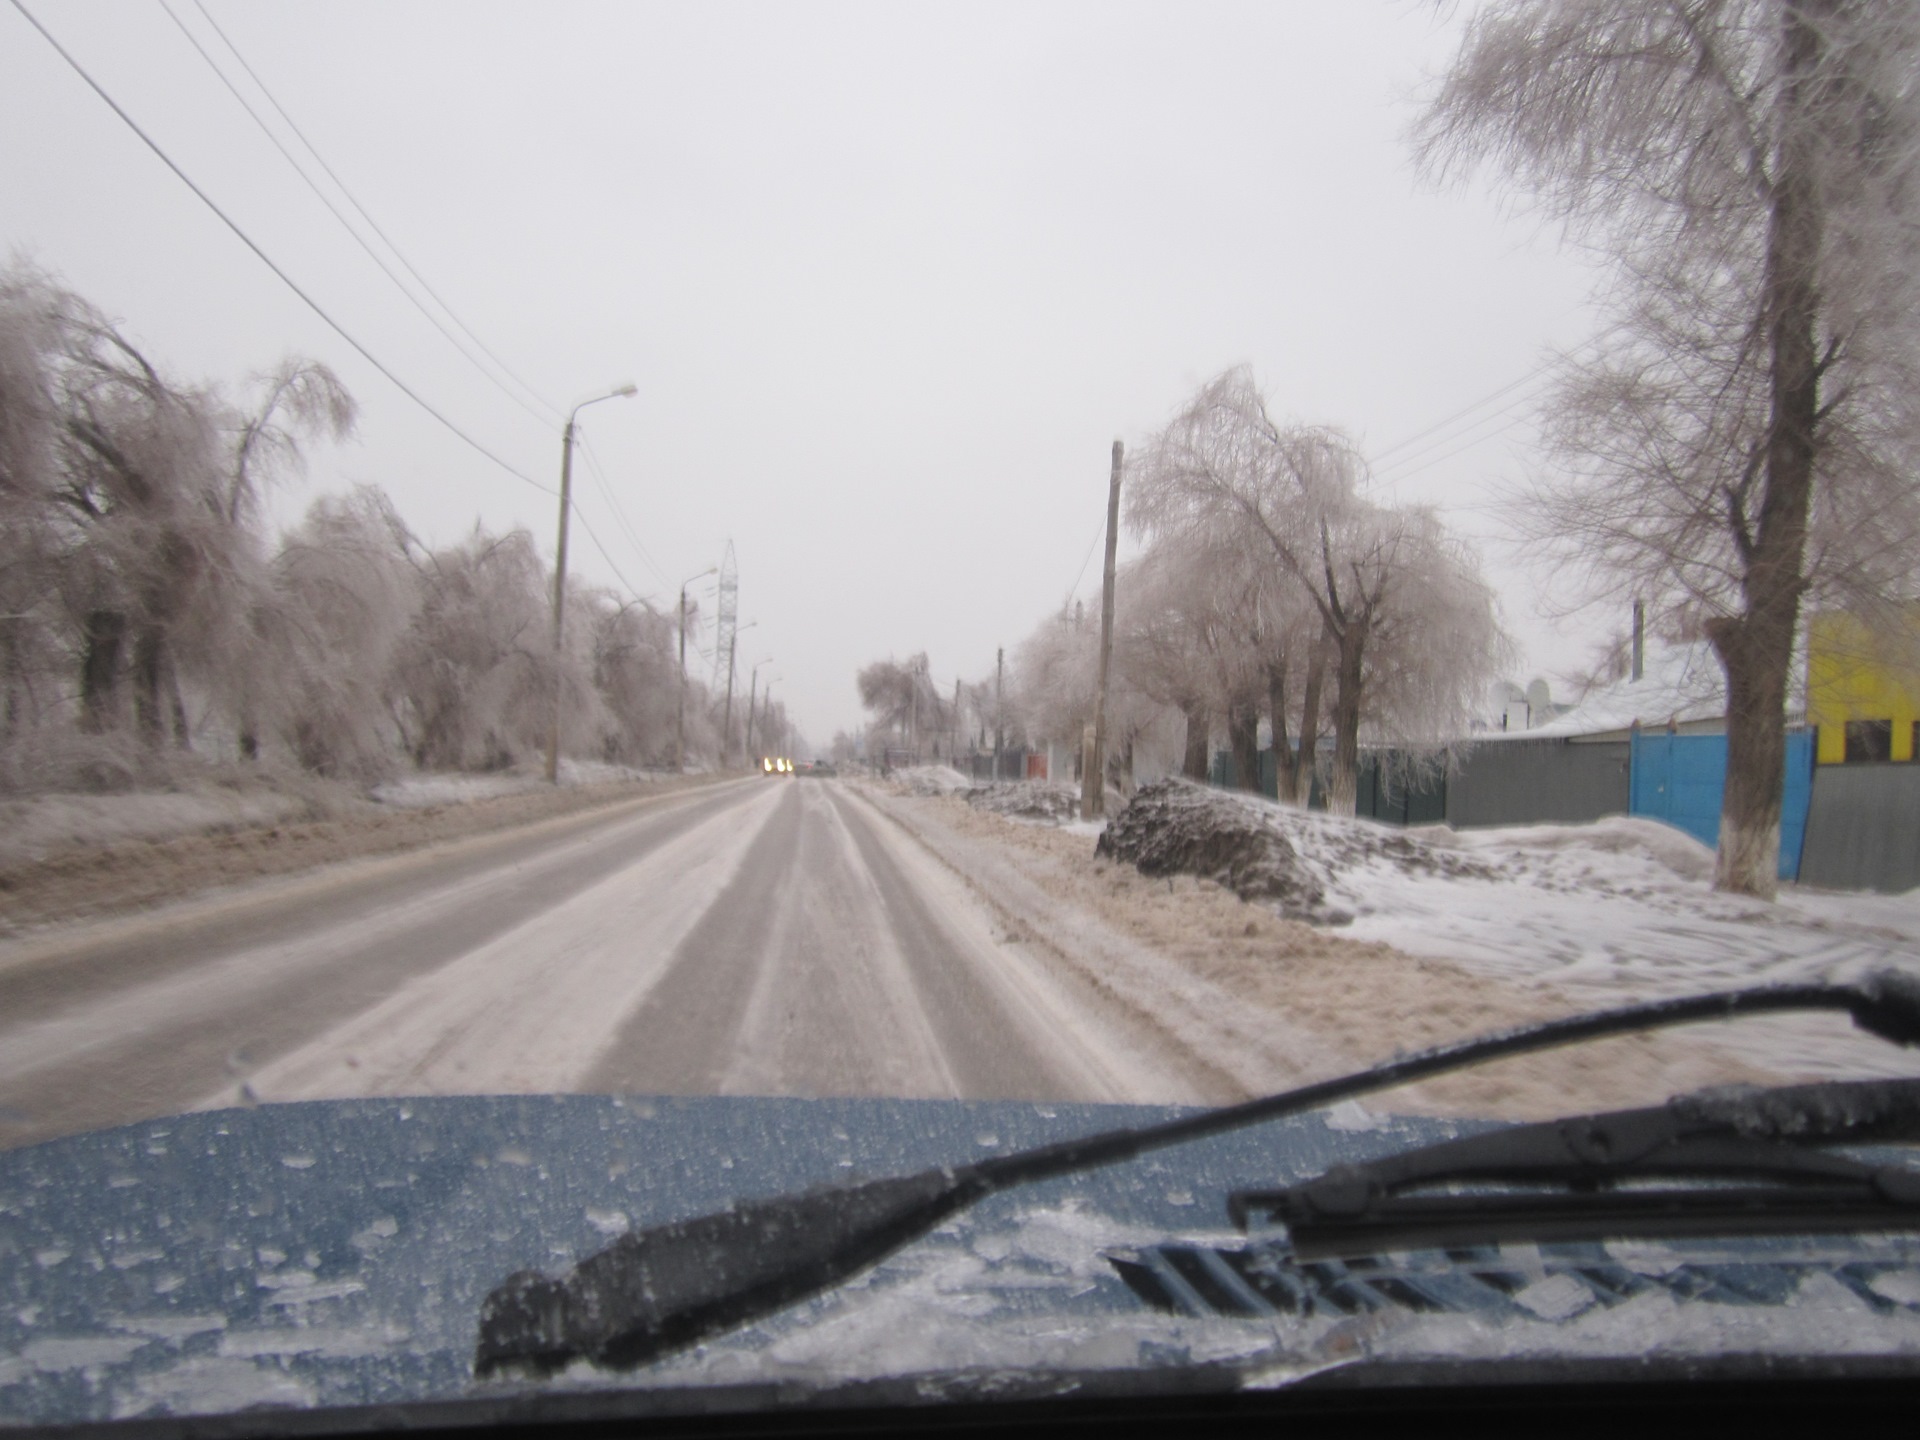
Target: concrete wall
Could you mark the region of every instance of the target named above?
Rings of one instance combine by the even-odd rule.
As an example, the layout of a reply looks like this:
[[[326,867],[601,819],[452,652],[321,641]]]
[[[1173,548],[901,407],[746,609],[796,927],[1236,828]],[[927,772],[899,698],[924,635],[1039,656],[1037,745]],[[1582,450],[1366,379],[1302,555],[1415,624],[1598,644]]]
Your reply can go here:
[[[1920,886],[1920,765],[1894,763],[1817,766],[1814,770],[1812,796],[1799,874],[1802,883],[1838,889],[1867,889],[1897,893]]]

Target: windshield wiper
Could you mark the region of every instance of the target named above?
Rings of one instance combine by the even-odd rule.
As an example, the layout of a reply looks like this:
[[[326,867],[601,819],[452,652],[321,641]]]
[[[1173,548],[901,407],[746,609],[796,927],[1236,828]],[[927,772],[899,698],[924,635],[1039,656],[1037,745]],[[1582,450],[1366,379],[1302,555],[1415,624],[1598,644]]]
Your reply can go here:
[[[1536,1024],[1405,1056],[1356,1074],[1150,1126],[1119,1129],[955,1167],[744,1203],[718,1213],[625,1235],[557,1280],[529,1270],[509,1276],[483,1303],[474,1365],[479,1376],[511,1368],[547,1373],[581,1357],[612,1366],[638,1365],[837,1285],[932,1230],[946,1218],[997,1191],[1133,1159],[1141,1154],[1513,1055],[1660,1027],[1770,1013],[1845,1010],[1860,1028],[1900,1045],[1920,1044],[1920,979],[1888,970],[1856,982],[1779,985],[1645,1003]]]
[[[1920,1227],[1920,1171],[1897,1165],[1874,1165],[1816,1148],[1833,1144],[1920,1138],[1920,1079],[1724,1091],[1675,1098],[1663,1106],[1559,1119],[1446,1141],[1364,1163],[1340,1165],[1311,1181],[1279,1190],[1235,1192],[1228,1199],[1229,1216],[1244,1230],[1257,1215],[1284,1223],[1293,1253],[1302,1259],[1484,1244],[1602,1238],[1790,1235]]]

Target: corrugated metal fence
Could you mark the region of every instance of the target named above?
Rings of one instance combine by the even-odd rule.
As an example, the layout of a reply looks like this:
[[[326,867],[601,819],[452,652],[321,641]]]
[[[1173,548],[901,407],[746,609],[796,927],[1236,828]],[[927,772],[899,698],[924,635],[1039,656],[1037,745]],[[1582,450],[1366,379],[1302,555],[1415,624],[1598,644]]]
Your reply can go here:
[[[1902,892],[1920,885],[1920,763],[1823,764],[1815,769],[1799,878],[1805,883],[1835,888]]]

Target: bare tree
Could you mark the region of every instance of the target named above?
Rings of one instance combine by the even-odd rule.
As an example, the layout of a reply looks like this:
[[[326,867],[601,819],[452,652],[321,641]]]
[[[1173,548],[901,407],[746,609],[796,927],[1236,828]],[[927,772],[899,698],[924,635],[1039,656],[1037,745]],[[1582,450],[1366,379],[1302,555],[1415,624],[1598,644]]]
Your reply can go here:
[[[1491,160],[1608,261],[1611,326],[1591,360],[1567,365],[1546,413],[1556,473],[1532,495],[1529,531],[1585,571],[1591,597],[1641,598],[1709,636],[1727,676],[1729,757],[1717,873],[1720,888],[1768,897],[1774,894],[1784,762],[1784,712],[1796,634],[1808,602],[1880,611],[1911,594],[1920,520],[1914,461],[1920,365],[1916,363],[1916,195],[1920,193],[1920,6],[1855,0],[1500,0],[1477,15],[1420,128],[1422,152],[1436,173]]]

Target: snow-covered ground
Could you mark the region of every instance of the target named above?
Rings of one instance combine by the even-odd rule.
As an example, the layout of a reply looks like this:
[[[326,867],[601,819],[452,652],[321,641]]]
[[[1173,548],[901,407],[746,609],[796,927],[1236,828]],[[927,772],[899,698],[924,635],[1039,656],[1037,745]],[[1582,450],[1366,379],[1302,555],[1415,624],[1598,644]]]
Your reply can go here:
[[[1785,887],[1775,904],[1713,891],[1713,851],[1658,821],[1619,816],[1584,825],[1547,825],[1459,831],[1440,826],[1408,830],[1283,807],[1249,795],[1185,788],[1179,793],[1230,823],[1250,822],[1284,843],[1272,851],[1287,890],[1273,890],[1284,909],[1301,893],[1321,892],[1309,908],[1355,939],[1381,941],[1409,954],[1441,958],[1496,979],[1548,982],[1591,1005],[1820,976],[1841,978],[1886,966],[1920,971],[1920,890],[1899,896],[1863,895]],[[1863,1052],[1841,1019],[1814,1017],[1749,1022],[1726,1028],[1724,1044],[1749,1055],[1809,1072],[1858,1074]],[[1887,1048],[1887,1073],[1908,1073],[1913,1063]]]
[[[507,771],[486,773],[434,773],[409,776],[375,786],[368,793],[372,799],[393,808],[412,809],[467,803],[544,789],[547,782],[539,771]],[[660,773],[600,762],[563,759],[558,769],[561,787],[656,779]]]
[[[152,840],[252,826],[270,825],[306,815],[310,806],[303,797],[269,790],[240,791],[210,784],[199,789],[123,794],[51,794],[0,801],[0,864],[30,862],[61,850]]]

